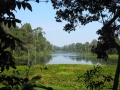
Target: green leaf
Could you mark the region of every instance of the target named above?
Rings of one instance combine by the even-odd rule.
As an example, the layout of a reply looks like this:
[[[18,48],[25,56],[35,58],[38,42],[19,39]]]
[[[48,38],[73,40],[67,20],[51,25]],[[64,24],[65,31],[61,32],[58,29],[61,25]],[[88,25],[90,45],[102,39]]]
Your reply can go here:
[[[38,84],[34,87],[41,88],[42,88],[46,90],[53,90],[52,87],[47,87],[43,85],[39,84]]]
[[[39,78],[43,78],[40,76],[36,76],[31,79],[31,80],[35,81],[41,79]]]
[[[32,8],[30,4],[28,3],[26,3],[26,7],[32,12]]]

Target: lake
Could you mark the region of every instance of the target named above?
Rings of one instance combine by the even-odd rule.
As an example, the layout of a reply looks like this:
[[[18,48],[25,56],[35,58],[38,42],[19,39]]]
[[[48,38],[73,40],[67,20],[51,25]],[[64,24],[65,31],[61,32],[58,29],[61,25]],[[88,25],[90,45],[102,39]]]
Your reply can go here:
[[[96,59],[92,59],[86,58],[87,54],[73,53],[68,53],[60,52],[62,53],[58,52],[60,53],[55,53],[42,56],[40,56],[36,57],[36,61],[32,59],[31,58],[32,65],[39,64],[81,64],[94,65],[98,65],[96,64],[103,65],[116,65],[117,64],[117,60],[110,60],[110,59],[106,61],[98,59],[94,58]],[[19,65],[24,65],[28,64],[28,60],[24,61],[20,61],[22,62],[17,61],[16,63]]]
[[[100,60],[96,59],[90,59],[86,58],[87,54],[73,53],[55,53],[51,54],[48,54],[48,57],[52,57],[48,59],[50,60],[47,60],[46,64],[82,64],[93,65],[100,64],[98,65],[109,64],[116,64],[117,62],[117,60],[108,60],[106,61],[102,60],[98,59]]]

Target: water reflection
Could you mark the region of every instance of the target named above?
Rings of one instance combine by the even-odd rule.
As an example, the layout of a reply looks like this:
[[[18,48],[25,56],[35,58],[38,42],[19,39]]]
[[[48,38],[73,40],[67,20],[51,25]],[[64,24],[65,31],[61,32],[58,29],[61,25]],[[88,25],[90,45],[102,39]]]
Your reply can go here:
[[[43,56],[38,56],[37,55],[36,60],[35,62],[35,58],[30,58],[31,65],[40,64],[45,64],[49,62],[51,59],[52,61],[53,56],[49,55],[45,55]],[[24,60],[21,60],[23,61],[19,60],[15,61],[16,63],[16,65],[28,65],[28,59]]]
[[[92,65],[92,63],[89,59],[87,62],[85,61],[86,57],[86,55],[84,55],[76,53],[57,53],[53,54],[48,54],[53,57],[52,60],[49,60],[51,61],[46,64],[87,64]]]
[[[92,65],[95,64],[93,65],[98,64],[103,65],[108,64],[106,65],[110,64],[108,65],[113,64],[117,64],[117,60],[110,60],[106,61],[99,59],[92,59],[86,58],[86,54],[72,53],[53,53],[55,54],[50,54],[42,56],[38,56],[36,59],[36,62],[33,57],[33,60],[31,57],[32,65],[35,65],[35,61],[37,65],[38,64],[85,64]],[[28,60],[27,59],[23,61],[16,61],[16,64],[19,65],[27,65],[28,64]]]
[[[52,60],[53,57],[50,55],[45,55],[41,57],[38,58],[40,59],[37,59],[37,64],[46,64],[47,63],[51,60]]]
[[[117,62],[117,60],[110,60],[110,59],[106,61],[105,61],[101,59],[92,59],[86,58],[86,54],[72,53],[57,53],[53,54],[48,54],[53,57],[52,58],[47,64],[87,64],[91,65],[96,64],[103,64],[101,65],[110,64],[116,64]]]

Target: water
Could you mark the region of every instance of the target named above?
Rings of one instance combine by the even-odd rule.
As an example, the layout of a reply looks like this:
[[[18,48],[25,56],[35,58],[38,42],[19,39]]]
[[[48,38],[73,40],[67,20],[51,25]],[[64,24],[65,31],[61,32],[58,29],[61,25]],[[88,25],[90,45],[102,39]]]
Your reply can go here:
[[[109,60],[107,61],[95,59],[88,59],[86,58],[86,54],[74,53],[53,53],[55,54],[50,54],[47,56],[51,57],[50,60],[46,60],[49,61],[44,64],[82,64],[93,65],[97,64],[101,65],[106,64],[116,64],[117,62],[117,60]]]
[[[87,61],[87,62],[83,59],[85,56],[86,55],[82,55],[74,53],[56,53],[54,54],[48,54],[53,57],[52,58],[47,64],[87,64],[91,65],[92,64],[91,61]],[[82,57],[83,58],[81,58],[78,57]],[[76,58],[80,58],[79,59],[78,59]]]
[[[36,61],[32,59],[30,60],[32,63],[32,65],[39,64],[80,64],[95,65],[97,64],[102,65],[116,65],[117,64],[117,60],[108,60],[106,61],[98,59],[94,58],[96,59],[92,59],[86,58],[87,54],[73,53],[64,53],[60,52],[62,53],[55,53],[42,56],[40,56],[36,57]],[[16,62],[21,65],[22,63],[23,65],[26,64],[24,65],[28,64],[28,60],[27,60],[23,62]]]

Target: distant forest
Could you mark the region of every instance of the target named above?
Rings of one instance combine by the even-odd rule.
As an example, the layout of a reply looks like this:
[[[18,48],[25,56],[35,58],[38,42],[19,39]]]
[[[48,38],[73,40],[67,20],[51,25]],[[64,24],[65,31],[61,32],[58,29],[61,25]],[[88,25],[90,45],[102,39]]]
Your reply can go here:
[[[15,42],[17,46],[14,51],[10,51],[12,50],[9,48],[7,48],[13,55],[15,58],[17,64],[30,64],[32,60],[33,65],[34,64],[38,64],[37,63],[36,61],[43,57],[45,57],[43,56],[47,53],[53,52],[52,49],[53,51],[52,46],[52,44],[48,41],[47,40],[44,36],[45,32],[43,31],[41,27],[38,27],[34,29],[32,29],[31,25],[28,23],[27,23],[23,25],[19,28],[18,25],[15,29],[14,27],[9,28],[6,26],[2,25],[3,29],[4,27],[5,32],[15,37],[21,41],[21,43]],[[7,43],[12,42],[10,41],[8,42],[4,42]],[[14,44],[13,48],[15,46]]]
[[[55,51],[59,51],[72,52],[86,53],[91,53],[91,49],[92,47],[96,47],[98,42],[96,41],[98,40],[94,39],[90,42],[85,42],[84,44],[80,42],[76,43],[74,43],[67,45],[62,46],[64,47],[53,46],[54,50]],[[112,50],[107,51],[107,53],[112,54],[117,54],[117,53],[116,49],[112,49]],[[118,39],[115,40],[120,44],[120,40]]]
[[[19,39],[22,43],[17,44],[17,42],[15,42],[17,46],[14,51],[11,51],[11,52],[15,58],[17,64],[30,64],[32,60],[33,65],[34,64],[37,64],[38,60],[42,60],[47,62],[48,59],[46,58],[52,58],[50,57],[46,57],[46,54],[51,53],[58,51],[71,52],[88,53],[90,53],[92,47],[97,45],[97,41],[98,40],[94,39],[89,43],[90,42],[85,42],[84,44],[80,42],[76,43],[74,43],[67,45],[62,46],[64,47],[59,47],[52,44],[47,40],[44,36],[45,33],[41,27],[38,27],[34,29],[32,29],[31,25],[28,23],[25,24],[20,27],[17,26],[16,28],[13,27],[9,28],[6,26],[2,25],[3,29],[4,27],[5,32],[15,37],[17,38],[15,39]],[[114,49],[110,50],[109,49],[108,53],[116,54],[118,52]],[[120,43],[119,39],[117,39],[117,42]],[[8,51],[12,50],[9,48],[7,48]],[[10,41],[8,42],[4,42],[7,43],[12,42]],[[21,47],[22,45],[22,49]],[[41,62],[43,61],[39,61]]]

